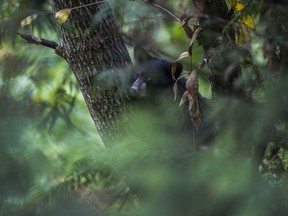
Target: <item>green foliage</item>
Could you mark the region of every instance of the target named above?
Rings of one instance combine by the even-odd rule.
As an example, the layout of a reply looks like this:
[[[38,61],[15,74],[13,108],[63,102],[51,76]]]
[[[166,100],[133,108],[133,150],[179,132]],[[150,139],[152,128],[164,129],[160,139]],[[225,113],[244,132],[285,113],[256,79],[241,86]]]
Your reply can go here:
[[[163,119],[153,111],[142,110],[132,113],[131,132],[134,136],[120,140],[116,147],[107,152],[94,126],[78,88],[74,77],[65,62],[52,51],[42,47],[28,44],[16,36],[17,32],[32,34],[57,41],[56,23],[47,1],[36,1],[15,0],[0,2],[0,162],[0,215],[133,215],[259,215],[263,216],[286,215],[288,210],[287,183],[288,156],[287,143],[287,59],[285,55],[287,28],[283,9],[287,9],[287,4],[283,1],[251,1],[244,2],[246,12],[254,17],[257,31],[252,33],[251,49],[253,64],[243,64],[244,82],[247,91],[254,101],[244,101],[236,97],[220,97],[212,100],[209,117],[217,122],[219,129],[214,146],[200,152],[187,151],[187,146],[180,145],[187,139],[172,131],[164,131],[158,126],[163,122],[174,125],[175,121],[168,105],[161,114],[170,114],[171,118]],[[174,61],[190,45],[180,24],[164,12],[143,1],[111,1],[115,16],[122,35],[128,45],[141,44],[154,54]],[[162,5],[179,17],[188,9],[194,9],[190,1],[162,1]],[[192,49],[193,56],[182,61],[188,72],[197,67],[203,57],[203,48],[196,43]],[[200,91],[205,96],[210,96],[211,92],[207,77],[209,70],[205,67],[200,70]],[[31,24],[21,27],[20,23],[26,17],[37,13],[37,17]],[[195,19],[190,19],[190,26],[196,23]],[[261,81],[257,80],[257,71],[261,76]],[[243,58],[237,54],[233,58]]]
[[[122,144],[110,152],[117,163],[116,169],[126,174],[129,184],[137,193],[144,206],[144,213],[150,215],[236,215],[284,215],[287,211],[287,195],[285,191],[287,179],[274,172],[267,172],[261,177],[257,171],[257,165],[251,159],[250,155],[251,145],[257,141],[263,125],[262,119],[258,117],[253,118],[244,116],[250,108],[238,101],[227,99],[221,101],[221,105],[216,104],[214,109],[218,109],[216,115],[222,112],[221,107],[228,102],[231,109],[222,120],[227,128],[218,136],[215,144],[217,148],[211,148],[200,153],[189,153],[185,147],[181,146],[183,140],[174,133],[160,135],[161,131],[158,126],[161,119],[149,112],[141,115],[137,114],[138,119],[134,118],[137,126],[136,136],[139,140],[124,140]],[[234,116],[230,112],[240,114],[235,120],[228,117]],[[271,175],[277,176],[278,180],[274,177],[273,182]],[[134,214],[139,214],[137,209]],[[254,110],[257,114],[260,110]]]

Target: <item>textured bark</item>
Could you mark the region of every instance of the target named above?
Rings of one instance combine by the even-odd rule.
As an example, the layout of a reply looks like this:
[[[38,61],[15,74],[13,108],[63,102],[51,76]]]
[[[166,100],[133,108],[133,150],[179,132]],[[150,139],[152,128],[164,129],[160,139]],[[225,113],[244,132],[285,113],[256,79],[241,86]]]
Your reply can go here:
[[[123,91],[119,90],[120,79],[123,74],[119,74],[119,69],[124,70],[131,63],[129,55],[122,39],[119,34],[108,3],[98,0],[50,0],[51,5],[54,12],[67,8],[72,8],[89,4],[89,6],[73,9],[68,19],[64,24],[60,26],[61,42],[61,53],[68,63],[75,75],[91,115],[100,134],[104,142],[108,148],[120,137],[123,132],[119,119],[125,117],[125,111],[129,110],[128,98]],[[91,4],[98,2],[98,4]]]
[[[213,0],[201,0],[203,1],[198,1],[202,7],[201,8],[203,14],[207,15],[208,18],[204,18],[200,19],[200,24],[203,30],[199,33],[198,40],[203,47],[205,52],[205,55],[209,60],[208,66],[210,70],[208,77],[211,84],[213,95],[222,94],[232,94],[241,98],[245,98],[244,85],[238,82],[242,75],[240,66],[239,53],[236,45],[233,27],[228,25],[232,18],[232,13],[228,9],[225,0],[211,1]]]
[[[263,52],[264,56],[267,60],[267,65],[271,72],[275,74],[280,73],[285,73],[288,63],[287,52],[288,54],[288,45],[287,41],[286,36],[288,32],[287,23],[286,18],[287,20],[287,8],[283,2],[277,2],[277,4],[271,2],[267,1],[263,2],[260,13],[260,19],[261,23],[265,26],[265,40],[263,46]]]

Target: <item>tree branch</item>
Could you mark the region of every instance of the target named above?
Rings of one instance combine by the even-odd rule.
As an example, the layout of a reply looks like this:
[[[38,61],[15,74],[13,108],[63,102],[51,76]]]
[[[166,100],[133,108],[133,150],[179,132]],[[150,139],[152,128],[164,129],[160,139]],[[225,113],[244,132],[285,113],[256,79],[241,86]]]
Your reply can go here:
[[[53,41],[41,38],[39,38],[35,36],[27,34],[17,33],[22,38],[28,43],[31,44],[41,45],[55,50],[56,54],[64,58],[64,53],[61,46],[57,43]]]
[[[59,46],[56,42],[45,39],[39,38],[35,36],[26,34],[18,33],[16,34],[20,35],[27,43],[33,44],[45,46],[50,48],[55,49]]]

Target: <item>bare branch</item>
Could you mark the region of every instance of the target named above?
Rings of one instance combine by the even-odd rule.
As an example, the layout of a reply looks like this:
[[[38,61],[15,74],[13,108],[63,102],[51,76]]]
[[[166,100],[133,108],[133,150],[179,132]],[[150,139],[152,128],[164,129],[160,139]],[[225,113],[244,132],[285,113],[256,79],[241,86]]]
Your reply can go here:
[[[39,38],[35,36],[26,34],[18,33],[16,34],[20,35],[27,43],[33,44],[40,45],[54,49],[55,49],[59,46],[58,43],[55,42],[50,40]]]
[[[177,17],[171,12],[165,8],[155,3],[150,2],[146,0],[143,1],[154,6],[162,10],[168,14],[172,17],[178,22],[181,22],[179,18]]]

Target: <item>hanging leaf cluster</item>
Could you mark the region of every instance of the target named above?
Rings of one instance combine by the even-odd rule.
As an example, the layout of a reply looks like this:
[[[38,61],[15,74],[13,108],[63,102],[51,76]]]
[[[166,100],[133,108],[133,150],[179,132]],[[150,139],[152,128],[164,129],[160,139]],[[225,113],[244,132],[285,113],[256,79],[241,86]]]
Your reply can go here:
[[[237,0],[228,0],[228,3],[231,8],[233,8],[234,11],[236,16],[239,16],[239,20],[238,18],[234,25],[235,26],[236,44],[239,46],[245,46],[250,44],[251,42],[252,37],[251,36],[250,30],[255,30],[256,26],[252,17],[252,16],[245,11],[245,6],[241,1]]]
[[[180,99],[179,107],[182,107],[186,104],[188,104],[188,110],[191,117],[191,121],[193,122],[194,127],[196,131],[200,128],[201,122],[201,115],[198,98],[199,92],[199,88],[198,75],[196,69],[191,72],[183,70],[181,74],[175,82],[173,87],[174,95],[174,100],[176,100],[178,92],[178,81],[184,77],[189,74],[189,77],[186,82],[186,90],[182,96],[181,101]],[[174,65],[178,64],[177,63],[172,66],[172,77],[176,77],[173,74],[175,73],[174,69]]]
[[[201,122],[201,115],[198,98],[199,90],[199,88],[198,75],[196,70],[193,70],[190,74],[190,75],[186,83],[186,88],[187,90],[185,91],[179,104],[179,107],[183,106],[184,104],[188,102],[188,110],[195,129],[197,130],[200,128]]]
[[[199,90],[199,85],[197,71],[193,70],[192,72],[186,71],[182,71],[181,75],[180,75],[176,81],[175,77],[176,69],[178,60],[179,61],[185,58],[192,56],[192,49],[195,42],[198,36],[202,29],[201,25],[199,23],[198,11],[194,11],[189,15],[186,13],[182,15],[180,19],[181,21],[181,25],[187,36],[190,40],[189,46],[187,51],[182,52],[172,65],[171,72],[172,76],[175,81],[173,88],[174,94],[174,99],[175,101],[178,93],[178,81],[187,75],[190,75],[186,82],[186,90],[182,96],[181,100],[178,107],[182,107],[183,105],[188,103],[188,110],[196,132],[200,128],[201,122],[201,114],[198,100]],[[188,23],[191,18],[196,18],[196,23],[193,27],[193,31],[190,27]],[[202,67],[200,65],[199,69]]]

